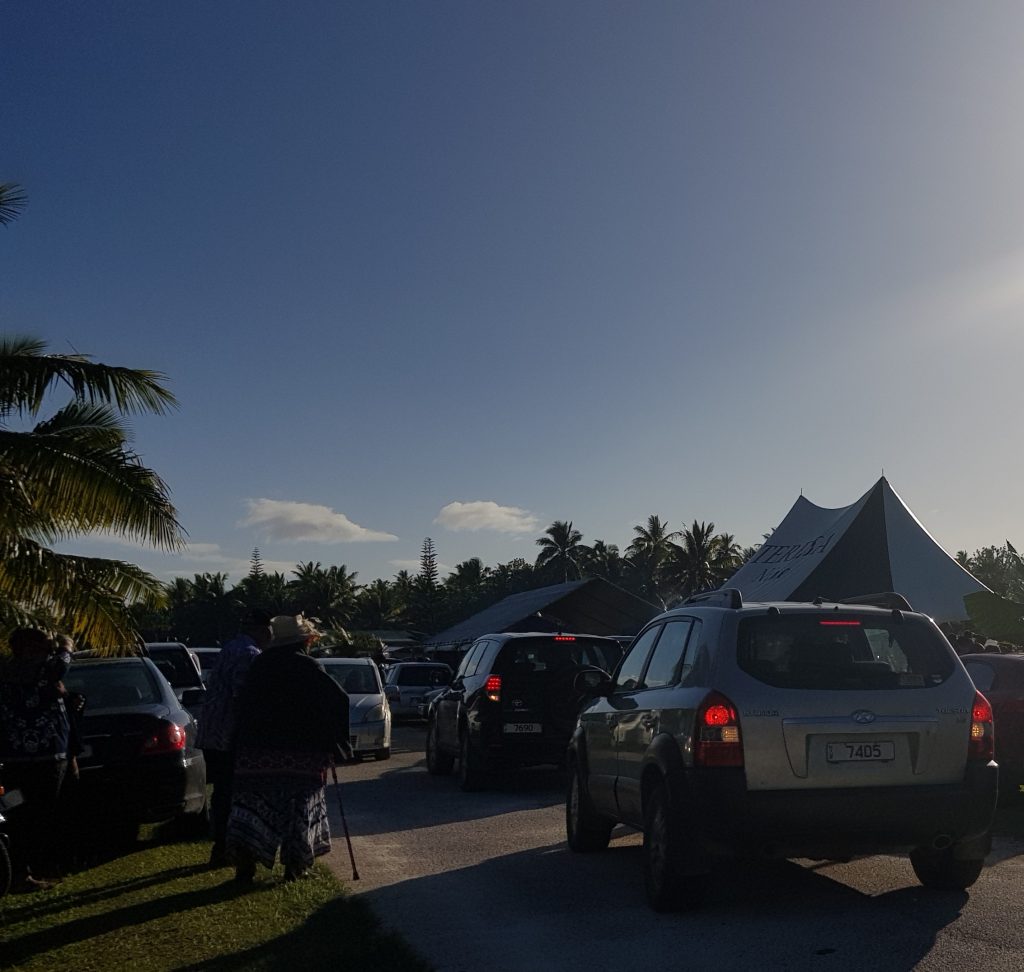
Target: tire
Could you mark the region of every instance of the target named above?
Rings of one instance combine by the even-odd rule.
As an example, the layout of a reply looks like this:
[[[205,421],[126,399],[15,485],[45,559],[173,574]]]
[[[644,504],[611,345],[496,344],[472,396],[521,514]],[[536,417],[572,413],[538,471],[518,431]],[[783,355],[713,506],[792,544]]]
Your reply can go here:
[[[382,761],[390,759],[391,755],[391,751],[390,746],[374,751],[374,759],[378,761]]]
[[[431,721],[428,725],[426,744],[426,759],[428,774],[441,776],[450,774],[454,766],[454,757],[441,752],[438,746],[436,721]]]
[[[685,825],[674,807],[668,785],[661,780],[650,793],[645,807],[643,843],[643,868],[645,888],[649,905],[656,912],[670,912],[696,907],[702,899],[705,881],[702,876],[693,874],[687,843]]]
[[[460,738],[460,750],[458,776],[460,789],[465,792],[477,791],[483,788],[484,782],[484,774],[478,763],[470,742],[468,731],[464,730]]]
[[[10,890],[12,879],[12,867],[6,842],[1,834],[0,836],[0,898],[3,898]]]
[[[566,825],[567,841],[571,850],[582,853],[600,851],[607,849],[614,823],[593,811],[582,781],[578,762],[573,759],[568,768],[568,780],[566,800]]]
[[[911,852],[910,859],[914,872],[922,885],[930,889],[942,891],[961,891],[973,885],[979,877],[985,860],[976,858],[957,860],[954,856],[954,847],[940,851],[920,848]]]

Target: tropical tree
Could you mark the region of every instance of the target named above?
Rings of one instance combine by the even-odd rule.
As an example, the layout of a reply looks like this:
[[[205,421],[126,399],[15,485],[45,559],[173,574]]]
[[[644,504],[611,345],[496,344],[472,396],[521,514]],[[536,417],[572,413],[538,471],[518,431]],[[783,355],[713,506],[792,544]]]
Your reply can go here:
[[[536,568],[549,570],[556,575],[560,574],[563,581],[568,581],[571,575],[578,579],[581,575],[579,561],[583,553],[581,542],[584,536],[573,527],[572,521],[559,521],[555,520],[545,531],[545,535],[536,540],[536,544],[542,548],[541,552],[537,557],[535,564]]]
[[[168,550],[179,549],[184,540],[166,485],[132,450],[123,416],[135,413],[164,413],[176,404],[160,373],[101,364],[82,354],[50,355],[44,342],[29,336],[0,336],[0,631],[25,623],[65,629],[80,641],[110,651],[135,640],[137,633],[130,609],[134,606],[155,607],[163,601],[164,585],[136,565],[122,561],[55,552],[51,547],[87,533],[103,532]],[[0,187],[0,224],[11,220],[12,197],[9,185]],[[71,398],[47,418],[39,419],[44,406],[59,389]]]
[[[672,584],[677,594],[684,597],[719,587],[741,564],[742,551],[731,534],[715,534],[713,522],[695,522],[681,532],[681,544],[676,544],[665,566],[665,574]]]
[[[384,579],[377,579],[360,589],[356,599],[356,610],[354,626],[360,629],[384,629],[399,623],[404,605],[400,600],[396,587]]]
[[[680,535],[678,531],[669,531],[667,522],[662,520],[658,514],[653,514],[648,517],[646,524],[633,526],[634,536],[626,551],[628,566],[627,580],[632,588],[641,596],[654,603],[665,606],[668,593],[664,567],[674,551],[673,540]]]
[[[626,566],[617,545],[607,543],[603,540],[599,539],[589,546],[581,547],[581,561],[580,565],[584,574],[600,577],[612,583],[618,584],[622,582]]]
[[[358,586],[356,582],[357,572],[349,572],[345,565],[323,568],[320,562],[298,563],[293,572],[295,579],[288,585],[297,612],[318,618],[326,625],[337,627],[347,624],[355,611]]]

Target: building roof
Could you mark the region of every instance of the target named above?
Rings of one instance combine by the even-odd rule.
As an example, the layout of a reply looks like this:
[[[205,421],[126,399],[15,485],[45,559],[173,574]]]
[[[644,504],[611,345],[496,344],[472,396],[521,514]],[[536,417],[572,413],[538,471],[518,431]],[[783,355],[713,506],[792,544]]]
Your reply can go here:
[[[453,646],[469,642],[484,634],[520,630],[561,630],[600,635],[633,635],[661,609],[600,578],[591,578],[531,590],[510,596],[463,621],[425,640],[423,647]]]

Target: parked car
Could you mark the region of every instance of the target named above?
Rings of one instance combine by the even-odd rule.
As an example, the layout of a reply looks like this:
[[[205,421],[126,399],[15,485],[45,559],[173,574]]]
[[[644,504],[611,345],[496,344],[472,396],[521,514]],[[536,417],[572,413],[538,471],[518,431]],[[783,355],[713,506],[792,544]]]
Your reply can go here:
[[[567,840],[574,851],[602,850],[618,822],[643,831],[643,867],[648,902],[658,911],[696,904],[707,884],[704,878],[722,853],[778,858],[848,859],[851,855],[906,852],[922,885],[961,890],[976,881],[992,842],[989,831],[997,795],[998,768],[993,759],[993,710],[934,623],[895,594],[837,603],[744,603],[738,591],[726,590],[699,596],[653,620],[636,638],[611,679],[591,688],[592,698],[582,709],[570,749],[566,814]]]
[[[960,659],[977,688],[992,705],[995,725],[995,757],[999,765],[1001,801],[1007,803],[1020,799],[1024,793],[1024,654],[964,654]]]
[[[206,833],[206,773],[202,752],[195,747],[196,721],[182,706],[169,683],[149,657],[75,658],[63,681],[68,690],[85,696],[85,710],[79,720],[84,750],[78,757],[80,781],[75,791],[77,801],[87,808],[138,823],[163,821],[179,817],[197,834]]]
[[[389,703],[385,695],[377,666],[371,658],[335,658],[327,657],[319,660],[324,669],[348,694],[350,701],[350,742],[356,757],[371,756],[379,761],[389,759],[391,754],[391,712]]]
[[[483,636],[471,645],[450,684],[434,699],[428,708],[426,750],[428,772],[437,775],[448,774],[458,761],[460,787],[464,790],[476,790],[485,784],[490,774],[509,768],[541,764],[562,765],[584,693],[574,684],[577,674],[586,671],[606,679],[622,655],[621,646],[613,639],[583,634],[503,633]]]
[[[210,674],[221,650],[220,647],[197,646],[189,649],[198,662],[200,667],[200,676],[204,687],[208,688]]]
[[[205,686],[198,657],[195,652],[180,642],[150,642],[145,644],[145,653],[155,664],[171,685],[178,699],[196,719],[200,719],[205,698]]]
[[[388,667],[385,676],[385,692],[391,707],[392,714],[395,719],[419,717],[419,706],[428,691],[447,684],[452,679],[452,670],[447,664],[431,662],[397,662]]]
[[[4,897],[10,889],[13,876],[10,854],[9,836],[7,830],[8,824],[5,814],[9,813],[22,805],[24,801],[20,790],[16,788],[5,789],[3,782],[3,764],[0,764],[0,898]]]

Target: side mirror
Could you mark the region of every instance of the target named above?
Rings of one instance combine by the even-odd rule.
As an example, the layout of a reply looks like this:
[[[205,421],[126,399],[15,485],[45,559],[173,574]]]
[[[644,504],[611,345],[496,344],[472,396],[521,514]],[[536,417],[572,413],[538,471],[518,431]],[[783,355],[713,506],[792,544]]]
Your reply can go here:
[[[192,706],[199,705],[204,703],[207,695],[206,690],[202,688],[190,688],[183,691],[181,701],[183,706]]]
[[[401,693],[397,686],[391,685],[387,685],[385,688],[385,697],[390,702],[400,702],[401,698]]]
[[[612,680],[606,672],[596,668],[590,668],[580,671],[573,680],[573,687],[576,692],[591,698],[606,697],[610,694],[612,687]]]

